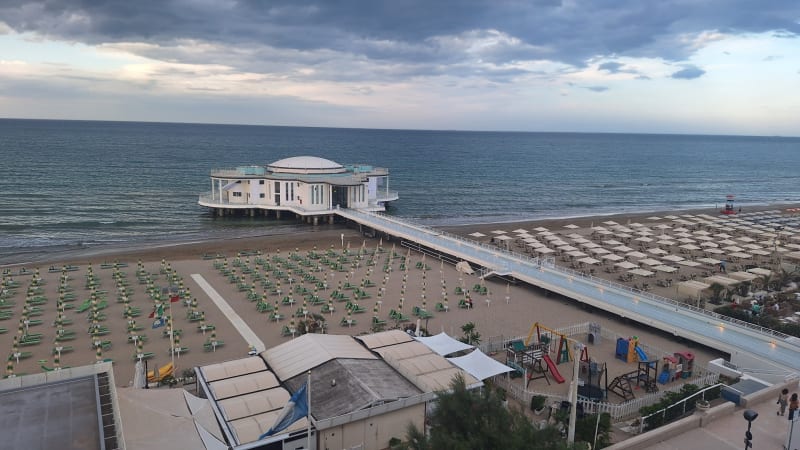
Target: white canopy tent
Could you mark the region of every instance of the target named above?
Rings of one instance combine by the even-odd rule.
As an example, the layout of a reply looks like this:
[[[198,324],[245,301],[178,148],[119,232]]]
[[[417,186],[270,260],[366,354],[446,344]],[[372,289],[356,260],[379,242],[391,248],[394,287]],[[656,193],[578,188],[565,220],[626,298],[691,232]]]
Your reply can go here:
[[[448,358],[448,361],[465,371],[477,379],[482,381],[493,376],[513,371],[513,369],[505,365],[486,355],[478,349],[475,350],[466,355],[452,358]]]
[[[443,332],[436,335],[428,337],[415,337],[416,340],[422,343],[436,353],[443,356],[457,352],[473,348],[473,346],[462,342],[455,339]]]

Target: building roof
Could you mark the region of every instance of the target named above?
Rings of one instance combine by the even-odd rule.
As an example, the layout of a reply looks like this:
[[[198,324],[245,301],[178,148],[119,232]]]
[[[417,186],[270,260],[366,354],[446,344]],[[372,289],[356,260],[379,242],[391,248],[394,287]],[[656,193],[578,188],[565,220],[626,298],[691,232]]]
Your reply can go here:
[[[379,359],[344,359],[340,358],[329,361],[315,368],[311,373],[310,407],[311,413],[316,421],[344,415],[380,404],[391,402],[399,399],[417,396],[423,393],[385,362]],[[307,381],[307,375],[303,372],[285,383],[295,392]]]
[[[255,441],[274,424],[281,411],[291,397],[289,391],[279,385],[274,374],[268,370],[265,362],[257,356],[225,362],[197,368],[199,383],[216,410],[218,419],[230,443],[235,447]],[[304,417],[290,426],[280,434],[290,433],[304,429],[309,424]],[[208,380],[210,375],[215,381]]]
[[[323,158],[311,156],[299,156],[282,159],[274,162],[268,165],[268,169],[274,172],[293,173],[307,173],[311,172],[318,173],[338,173],[346,171],[345,167],[340,164],[330,160]]]
[[[377,359],[377,357],[348,335],[336,335],[306,334],[292,340],[262,352],[261,356],[266,360],[272,370],[280,380],[285,381],[334,359],[340,358],[361,359]]]
[[[412,341],[413,339],[409,334],[401,330],[395,329],[377,333],[359,336],[354,337],[359,340],[368,348],[372,350],[382,347],[395,344]]]
[[[458,374],[462,374],[468,387],[480,385],[480,381],[454,365],[444,357],[435,353],[428,347],[420,342],[413,341],[377,348],[374,351],[380,354],[383,359],[425,393],[450,389],[451,380]]]
[[[266,370],[266,365],[263,359],[254,356],[253,357],[209,365],[201,367],[205,379],[209,382],[239,376],[244,374],[253,373]]]

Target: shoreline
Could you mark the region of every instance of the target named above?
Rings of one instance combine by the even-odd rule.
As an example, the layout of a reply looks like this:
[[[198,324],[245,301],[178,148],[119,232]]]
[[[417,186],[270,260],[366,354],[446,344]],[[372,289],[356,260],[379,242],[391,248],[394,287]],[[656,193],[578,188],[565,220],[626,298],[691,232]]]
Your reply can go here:
[[[327,242],[334,240],[338,241],[342,233],[348,241],[354,242],[367,239],[356,230],[341,223],[332,225],[308,226],[298,222],[298,229],[277,233],[268,233],[256,235],[201,239],[194,239],[190,241],[153,241],[158,243],[137,248],[137,243],[124,246],[99,245],[88,248],[64,250],[55,255],[49,256],[42,252],[42,258],[35,258],[30,261],[6,261],[0,263],[0,268],[16,268],[24,266],[40,267],[44,265],[72,263],[85,264],[92,262],[100,263],[113,259],[136,258],[145,261],[157,261],[165,258],[173,260],[196,257],[206,253],[222,253],[236,251],[241,249],[285,244],[286,248],[309,248],[314,245],[314,241]],[[464,237],[473,232],[487,233],[499,227],[560,227],[572,223],[585,227],[591,226],[594,222],[612,220],[623,222],[641,221],[653,216],[696,214],[718,215],[719,208],[701,208],[697,209],[650,211],[633,213],[622,213],[501,222],[439,226],[424,226]],[[777,203],[743,209],[743,212],[754,212],[799,207],[798,203]]]

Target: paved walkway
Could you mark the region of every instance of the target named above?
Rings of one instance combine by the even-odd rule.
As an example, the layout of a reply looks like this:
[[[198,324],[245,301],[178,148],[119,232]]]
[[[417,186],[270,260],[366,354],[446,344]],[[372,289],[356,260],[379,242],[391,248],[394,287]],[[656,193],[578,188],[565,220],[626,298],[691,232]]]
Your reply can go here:
[[[264,343],[227,302],[200,274],[191,274],[191,277],[216,305],[219,309],[226,317],[249,345],[254,346],[258,353],[265,351],[266,347]]]
[[[335,211],[341,216],[386,233],[488,268],[498,273],[511,275],[522,281],[548,290],[653,327],[735,355],[742,354],[762,360],[765,367],[770,363],[792,370],[800,370],[800,349],[795,338],[668,299],[654,296],[601,278],[585,276],[573,271],[518,254],[468,240],[393,217],[348,209]]]

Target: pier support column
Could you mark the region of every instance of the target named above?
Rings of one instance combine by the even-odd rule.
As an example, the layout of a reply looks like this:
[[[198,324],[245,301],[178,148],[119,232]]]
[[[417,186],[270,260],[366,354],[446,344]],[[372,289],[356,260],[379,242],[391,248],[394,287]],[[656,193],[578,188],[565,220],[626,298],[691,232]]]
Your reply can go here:
[[[275,211],[276,215],[276,219],[280,219],[281,213],[280,209]]]
[[[250,212],[250,217],[254,217],[255,215],[255,209],[251,208],[249,212]]]
[[[318,216],[314,216],[313,221],[313,225],[316,226],[318,225]]]
[[[334,215],[329,215],[328,218],[328,223],[331,225],[335,224],[334,223]]]

